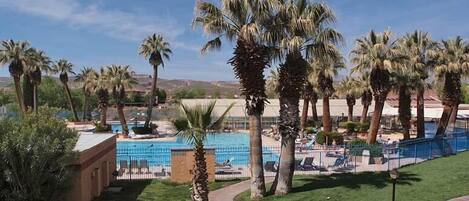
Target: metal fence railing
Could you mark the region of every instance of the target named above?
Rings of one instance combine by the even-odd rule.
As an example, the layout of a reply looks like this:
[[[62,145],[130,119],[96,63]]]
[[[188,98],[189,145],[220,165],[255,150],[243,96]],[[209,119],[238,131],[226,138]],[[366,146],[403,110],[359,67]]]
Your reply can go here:
[[[391,144],[368,145],[364,144],[339,146],[327,146],[302,147],[298,144],[295,155],[295,174],[299,175],[341,173],[347,172],[382,171],[387,171],[396,168],[425,161],[444,156],[456,154],[469,150],[469,133],[465,132],[460,132],[444,137],[429,139],[420,139]],[[148,179],[169,177],[171,172],[171,147],[126,147],[117,149],[117,169],[119,173],[117,179]],[[225,147],[215,147],[216,168],[215,179],[221,179],[250,177],[249,158],[249,146],[227,146]],[[275,147],[263,147],[263,151],[264,171],[266,176],[274,176],[278,168],[279,158],[281,148],[277,146]]]

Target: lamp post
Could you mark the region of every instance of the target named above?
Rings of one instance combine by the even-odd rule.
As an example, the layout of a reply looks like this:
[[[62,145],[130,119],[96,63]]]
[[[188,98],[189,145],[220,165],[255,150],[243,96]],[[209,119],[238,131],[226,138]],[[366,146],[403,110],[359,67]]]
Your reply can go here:
[[[390,171],[390,176],[393,184],[392,191],[392,201],[395,201],[395,194],[396,184],[399,177],[399,171],[398,173],[397,169],[394,169]]]

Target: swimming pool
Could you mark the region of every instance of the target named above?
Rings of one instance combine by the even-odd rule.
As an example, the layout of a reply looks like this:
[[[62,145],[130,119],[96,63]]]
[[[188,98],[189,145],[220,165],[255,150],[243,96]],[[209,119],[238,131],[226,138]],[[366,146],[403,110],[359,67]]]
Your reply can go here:
[[[119,141],[117,144],[117,160],[147,160],[151,166],[160,166],[158,165],[169,166],[171,163],[171,149],[176,148],[192,148],[183,139],[178,137],[175,141],[166,142],[160,141]],[[249,136],[245,133],[217,133],[208,136],[205,143],[205,148],[215,148],[216,162],[221,163],[229,159],[234,159],[232,162],[233,165],[249,165]],[[264,161],[273,160],[278,161],[278,150],[272,150],[275,148],[263,147],[263,157]]]

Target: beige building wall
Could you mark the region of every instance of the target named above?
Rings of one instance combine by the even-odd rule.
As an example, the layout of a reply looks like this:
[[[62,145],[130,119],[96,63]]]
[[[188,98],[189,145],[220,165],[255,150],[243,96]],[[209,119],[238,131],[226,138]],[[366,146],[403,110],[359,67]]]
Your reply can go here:
[[[73,178],[72,187],[67,197],[67,201],[90,201],[99,196],[101,193],[115,178],[112,174],[116,169],[116,138],[115,136],[96,145],[91,148],[79,153],[79,158],[72,164],[75,171]]]
[[[171,149],[171,181],[179,183],[188,183],[192,181],[192,172],[194,165],[195,161],[194,157],[194,153],[192,149]],[[205,156],[207,165],[208,181],[210,182],[215,181],[215,149],[205,149]]]

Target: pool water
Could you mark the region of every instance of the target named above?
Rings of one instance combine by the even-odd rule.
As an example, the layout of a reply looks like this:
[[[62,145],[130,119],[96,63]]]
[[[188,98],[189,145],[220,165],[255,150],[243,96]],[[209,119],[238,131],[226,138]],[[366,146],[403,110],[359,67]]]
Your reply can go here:
[[[176,148],[191,148],[191,146],[181,138],[179,136],[176,141],[165,142],[159,141],[121,141],[117,143],[117,156],[118,160],[147,160],[151,166],[160,166],[158,165],[169,166],[171,163],[171,149]],[[232,162],[233,165],[249,165],[249,136],[245,133],[217,133],[208,136],[204,145],[207,148],[215,148],[216,162],[221,163],[229,159],[234,159]],[[278,161],[278,154],[273,152],[272,148],[263,147],[263,157],[264,161],[271,161],[269,160]]]

